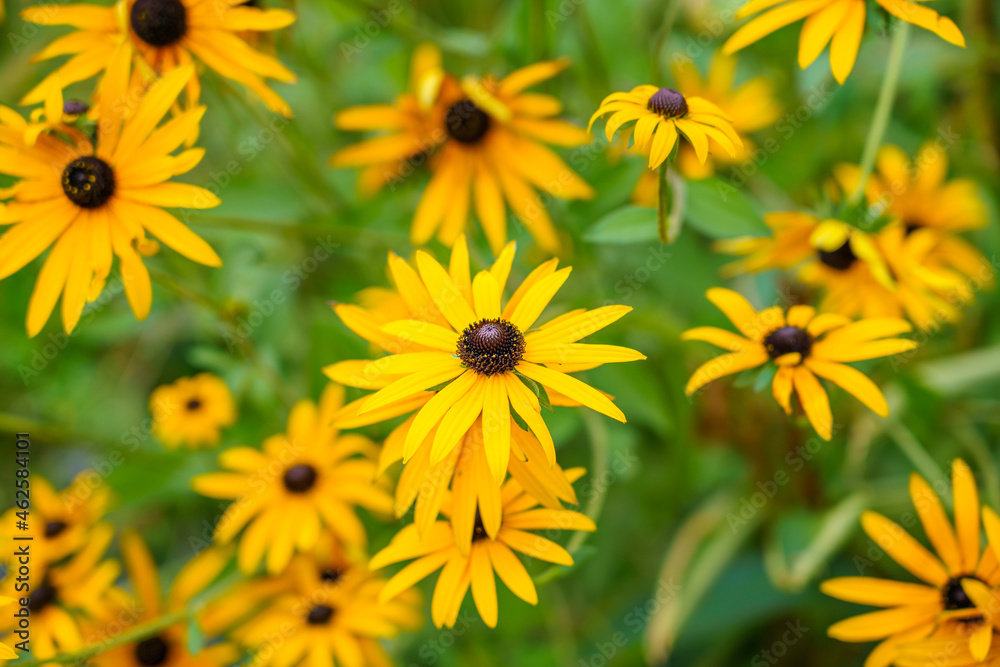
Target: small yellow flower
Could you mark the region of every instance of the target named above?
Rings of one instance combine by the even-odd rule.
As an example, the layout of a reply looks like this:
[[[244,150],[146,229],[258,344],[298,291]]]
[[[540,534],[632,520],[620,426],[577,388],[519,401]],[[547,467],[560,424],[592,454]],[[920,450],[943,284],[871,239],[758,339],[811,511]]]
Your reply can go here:
[[[799,41],[798,64],[803,69],[813,63],[829,44],[831,69],[837,81],[843,83],[852,70],[856,59],[865,26],[867,0],[750,0],[735,15],[740,19],[765,11],[735,32],[723,46],[723,53],[729,55],[789,24],[805,19]],[[959,29],[951,20],[912,0],[875,0],[880,7],[899,19],[931,31],[952,44],[964,47],[965,41]]]
[[[823,593],[842,600],[883,608],[836,623],[827,630],[830,637],[848,642],[879,642],[866,663],[872,665],[923,665],[942,664],[932,658],[946,656],[946,664],[969,665],[980,664],[990,649],[993,625],[985,622],[973,601],[982,590],[977,584],[1000,585],[1000,573],[993,550],[981,549],[979,497],[974,477],[963,460],[955,460],[952,467],[954,511],[954,527],[947,516],[938,496],[924,478],[914,472],[909,479],[911,498],[933,552],[926,548],[900,526],[879,513],[868,511],[861,516],[862,527],[873,542],[897,563],[923,583],[913,583],[858,576],[843,577],[827,580],[820,586]],[[1000,526],[994,513],[987,523],[987,530],[996,533]],[[952,647],[946,652],[940,650],[946,642]]]
[[[116,76],[120,71],[130,72],[135,82],[146,82],[180,69],[185,72],[187,109],[198,105],[201,87],[197,71],[191,66],[196,59],[224,77],[242,84],[259,96],[272,111],[291,118],[292,110],[264,81],[269,78],[284,82],[295,82],[296,76],[275,58],[252,48],[240,35],[250,32],[266,32],[286,27],[295,21],[295,14],[285,9],[262,9],[247,3],[225,2],[205,2],[201,0],[119,0],[110,6],[83,3],[36,5],[21,11],[25,20],[41,25],[68,25],[76,30],[55,40],[33,59],[37,62],[70,54],[74,56],[55,70],[25,96],[21,104],[29,105],[43,102],[54,88],[62,88],[104,73]],[[113,93],[102,78],[97,88],[102,97]],[[127,97],[115,96],[118,105]],[[198,131],[190,127],[191,137]]]
[[[596,529],[592,520],[578,512],[538,508],[538,503],[513,480],[508,480],[501,489],[493,489],[491,501],[499,508],[500,522],[495,526],[486,526],[486,519],[476,512],[453,515],[450,522],[440,521],[433,523],[422,539],[415,525],[410,525],[400,531],[386,548],[371,558],[370,567],[375,570],[400,561],[416,559],[393,576],[381,591],[380,600],[387,601],[406,591],[436,570],[440,569],[432,601],[432,618],[436,627],[455,625],[463,599],[470,587],[477,610],[488,627],[496,627],[498,615],[495,575],[517,596],[532,605],[537,604],[537,592],[529,574],[514,552],[519,552],[540,560],[568,566],[573,564],[572,556],[560,545],[531,531],[577,530],[592,531]],[[571,482],[583,475],[582,468],[566,471]],[[447,505],[444,513],[451,515]]]
[[[686,392],[689,396],[705,385],[721,377],[761,366],[773,361],[777,368],[772,383],[773,397],[789,415],[792,411],[791,394],[796,393],[807,417],[819,435],[826,440],[831,439],[833,422],[827,395],[817,376],[834,383],[850,393],[883,418],[888,415],[888,406],[879,388],[863,374],[845,363],[893,355],[915,348],[917,344],[911,340],[887,337],[912,330],[910,324],[904,320],[893,318],[879,318],[853,322],[839,314],[817,314],[813,307],[802,305],[793,306],[786,312],[778,305],[758,312],[742,295],[728,289],[711,288],[706,295],[739,330],[738,334],[714,327],[698,327],[684,332],[681,339],[704,341],[731,351],[709,361],[697,369],[687,384]]]
[[[9,226],[0,241],[0,279],[15,273],[52,245],[32,293],[27,314],[27,335],[34,336],[42,329],[61,294],[64,331],[72,333],[87,302],[96,300],[112,268],[113,257],[118,257],[125,294],[137,319],[146,319],[151,307],[153,286],[140,254],[148,244],[147,231],[187,258],[209,266],[221,266],[221,259],[206,242],[161,207],[202,209],[217,206],[221,201],[206,189],[169,180],[173,176],[191,171],[203,157],[204,149],[191,149],[172,156],[199,123],[205,107],[189,110],[157,130],[159,124],[193,73],[193,67],[178,68],[152,86],[128,119],[122,122],[123,107],[115,102],[126,89],[126,80],[105,79],[107,89],[99,107],[97,146],[75,128],[61,125],[60,132],[72,141],[68,142],[51,133],[43,133],[31,147],[24,140],[29,124],[14,111],[0,106],[0,172],[20,179],[10,188],[0,191],[0,199],[13,199],[0,209],[0,224]]]
[[[609,141],[625,123],[636,122],[632,131],[634,147],[649,158],[648,169],[656,169],[669,157],[678,141],[680,132],[693,147],[699,162],[705,164],[709,154],[709,141],[723,148],[732,159],[736,158],[738,147],[742,147],[742,141],[733,128],[732,119],[716,105],[701,97],[687,97],[675,89],[641,85],[628,92],[616,92],[607,96],[590,119],[588,130],[597,119],[607,114],[612,114],[606,124],[605,133]]]
[[[386,515],[392,511],[392,499],[384,489],[374,483],[376,445],[368,439],[354,434],[343,435],[332,425],[334,416],[342,408],[344,393],[342,386],[330,385],[324,391],[318,406],[308,399],[296,403],[289,417],[287,433],[272,436],[263,442],[263,451],[245,447],[230,448],[219,455],[219,464],[231,471],[203,474],[194,478],[191,483],[196,491],[209,497],[234,500],[216,525],[214,539],[221,544],[228,544],[246,526],[238,551],[238,569],[247,574],[254,572],[266,554],[266,570],[271,573],[279,572],[288,564],[294,553],[308,551],[316,545],[323,527],[327,527],[352,548],[362,548],[367,541],[364,527],[354,510],[357,504]]]
[[[217,445],[220,438],[220,429],[232,425],[236,418],[236,406],[229,388],[221,378],[208,373],[202,373],[192,377],[183,377],[170,384],[157,387],[150,396],[149,409],[153,417],[153,432],[159,440],[172,449],[182,445],[191,448]]]

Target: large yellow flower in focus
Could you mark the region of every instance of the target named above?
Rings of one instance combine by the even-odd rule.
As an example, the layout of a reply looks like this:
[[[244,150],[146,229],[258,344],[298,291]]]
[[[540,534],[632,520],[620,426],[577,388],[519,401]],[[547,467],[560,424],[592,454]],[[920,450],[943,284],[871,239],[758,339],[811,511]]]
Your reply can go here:
[[[827,632],[831,637],[848,642],[880,642],[864,664],[873,667],[886,667],[890,665],[971,665],[983,663],[992,642],[993,628],[973,602],[979,590],[975,584],[999,585],[1000,578],[995,551],[981,548],[979,496],[972,473],[963,460],[954,460],[952,468],[954,526],[949,519],[938,496],[926,480],[915,473],[911,474],[909,489],[913,504],[933,552],[922,545],[903,528],[879,513],[868,511],[861,516],[862,527],[873,542],[921,582],[913,583],[858,576],[841,577],[824,581],[820,589],[828,595],[846,601],[883,608],[835,623]],[[994,513],[987,522],[987,530],[996,533],[1000,526]]]
[[[506,259],[470,278],[466,264],[453,262],[447,270],[425,251],[416,252],[416,270],[408,283],[397,283],[397,288],[412,300],[414,310],[425,314],[423,319],[393,320],[379,327],[372,338],[390,335],[386,350],[418,345],[420,351],[404,351],[369,362],[348,361],[323,369],[335,382],[379,390],[361,403],[357,415],[373,412],[401,414],[420,407],[403,445],[404,462],[410,460],[432,429],[437,428],[430,454],[431,465],[444,460],[481,415],[486,454],[497,485],[503,480],[511,453],[511,415],[521,418],[543,445],[550,465],[555,462],[554,445],[540,413],[548,389],[624,423],[625,416],[609,397],[568,374],[606,364],[646,358],[632,349],[611,345],[584,344],[576,342],[610,324],[632,309],[622,306],[607,306],[592,310],[576,310],[537,326],[538,318],[568,277],[571,269],[556,270],[557,258],[536,267],[504,305],[503,296],[513,254],[513,248]]]
[[[0,172],[20,179],[13,187],[0,191],[0,197],[11,200],[0,208],[0,224],[10,225],[0,241],[0,279],[11,275],[53,245],[36,282],[28,307],[27,330],[30,337],[37,334],[48,319],[57,301],[62,294],[62,321],[67,334],[73,331],[87,302],[95,300],[103,289],[115,256],[119,259],[123,287],[136,318],[143,319],[149,314],[152,300],[151,280],[140,255],[150,244],[147,233],[191,260],[210,266],[221,266],[221,259],[208,244],[162,207],[201,209],[217,206],[220,199],[204,188],[170,181],[171,177],[192,170],[204,156],[204,149],[191,149],[171,155],[198,126],[205,107],[192,109],[157,128],[194,72],[192,67],[179,68],[153,85],[123,125],[121,100],[128,89],[124,76],[107,80],[99,111],[97,147],[77,129],[62,125],[59,132],[72,140],[72,144],[50,133],[40,135],[31,147],[24,141],[28,123],[14,111],[0,106]]]
[[[911,340],[888,337],[912,330],[910,324],[903,319],[881,318],[852,322],[843,315],[828,313],[818,315],[812,306],[796,305],[786,311],[777,305],[758,312],[742,295],[724,288],[711,288],[706,295],[739,330],[739,334],[715,327],[697,327],[684,332],[681,339],[704,341],[730,351],[705,363],[694,372],[685,389],[688,396],[713,380],[773,362],[778,367],[771,382],[774,398],[789,416],[792,412],[791,395],[797,394],[805,414],[819,435],[826,440],[831,439],[833,423],[828,397],[817,376],[840,386],[882,417],[888,416],[888,406],[880,390],[866,375],[845,364],[901,353],[915,348],[917,344]]]
[[[799,41],[798,64],[803,69],[813,63],[829,44],[831,69],[837,81],[843,84],[853,68],[864,32],[867,0],[750,0],[735,14],[738,19],[764,12],[736,31],[723,46],[723,52],[729,55],[789,24],[805,19]],[[899,19],[929,30],[949,42],[964,47],[965,43],[962,33],[951,20],[912,0],[875,0],[880,7]]]
[[[179,68],[186,72],[187,106],[192,108],[198,103],[201,88],[199,78],[192,64],[197,59],[223,76],[244,85],[262,99],[272,111],[291,118],[292,110],[264,81],[269,78],[285,82],[295,82],[295,75],[275,58],[252,48],[241,36],[247,33],[278,30],[294,22],[295,14],[283,9],[262,9],[250,3],[224,0],[119,0],[114,5],[68,4],[37,5],[21,11],[25,20],[42,25],[67,25],[77,29],[55,40],[32,60],[39,61],[67,55],[73,56],[28,93],[21,103],[27,105],[43,102],[54,87],[64,87],[122,66],[127,67],[134,51],[138,59],[132,72],[135,83],[165,75]],[[98,85],[101,97],[107,94],[103,81]]]

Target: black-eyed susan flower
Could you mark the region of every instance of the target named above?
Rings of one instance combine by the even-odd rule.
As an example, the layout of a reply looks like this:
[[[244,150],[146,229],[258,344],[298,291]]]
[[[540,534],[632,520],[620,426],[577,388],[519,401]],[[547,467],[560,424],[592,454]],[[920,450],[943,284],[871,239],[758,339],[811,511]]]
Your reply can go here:
[[[385,133],[337,151],[329,160],[332,167],[359,167],[358,188],[362,195],[371,196],[388,184],[402,180],[427,160],[430,155],[446,138],[444,115],[446,111],[441,102],[439,93],[445,74],[442,65],[440,52],[435,45],[425,43],[418,46],[411,59],[409,90],[397,97],[393,104],[376,104],[355,106],[338,112],[333,120],[339,129],[349,131],[380,131]]]
[[[697,369],[685,388],[689,396],[706,384],[721,377],[773,363],[777,366],[772,383],[773,397],[789,415],[792,410],[791,397],[794,390],[807,417],[819,435],[826,440],[831,439],[833,422],[827,394],[818,378],[826,379],[852,394],[868,407],[883,417],[888,415],[888,407],[879,388],[862,373],[845,363],[893,355],[915,348],[917,344],[912,340],[888,337],[910,331],[912,327],[907,321],[895,318],[875,318],[853,322],[842,315],[830,313],[817,315],[813,306],[793,305],[786,313],[780,306],[774,306],[758,312],[742,295],[724,288],[711,288],[706,295],[738,329],[739,334],[715,327],[697,327],[684,332],[681,339],[705,341],[730,351],[707,362]]]
[[[971,471],[962,460],[954,460],[952,468],[954,526],[949,520],[938,496],[925,479],[913,472],[910,479],[910,496],[927,538],[935,551],[929,550],[897,523],[876,512],[866,511],[861,518],[862,527],[876,545],[921,582],[915,583],[860,576],[840,577],[823,582],[820,589],[828,595],[851,602],[883,608],[835,623],[827,632],[831,637],[848,642],[880,642],[864,664],[872,667],[908,664],[900,659],[903,653],[919,660],[911,664],[933,664],[920,662],[918,657],[931,658],[930,646],[920,641],[932,636],[951,643],[952,649],[937,656],[947,656],[945,665],[978,665],[990,647],[992,626],[986,622],[967,591],[969,581],[994,586],[1000,582],[1000,572],[994,550],[981,550],[979,501],[977,487]],[[975,660],[961,661],[962,652],[971,657],[970,650],[981,657]]]
[[[109,593],[120,572],[120,563],[103,557],[114,535],[110,525],[100,524],[91,532],[88,543],[66,562],[50,568],[44,567],[32,568],[29,576],[28,607],[30,615],[30,644],[32,657],[41,660],[78,649],[84,645],[80,623],[87,619],[97,619],[105,617],[112,603]],[[0,594],[20,599],[25,597],[25,591],[15,591],[16,577],[9,577],[0,584]],[[0,616],[0,635],[17,628],[18,618],[7,614]]]
[[[583,199],[593,197],[593,189],[554,152],[541,142],[567,147],[583,145],[590,140],[585,131],[555,117],[562,111],[562,104],[552,96],[527,92],[527,88],[553,77],[569,65],[567,59],[539,63],[516,70],[499,80],[492,77],[465,77],[460,81],[447,75],[440,84],[439,101],[443,114],[432,134],[444,138],[428,162],[432,176],[416,210],[411,229],[411,239],[415,245],[423,245],[434,236],[450,248],[465,229],[470,209],[474,210],[493,252],[498,254],[508,238],[506,211],[509,207],[546,253],[558,252],[561,243],[544,203],[544,198]],[[383,163],[387,157],[399,156],[373,149],[364,162],[354,153],[354,163]],[[333,156],[334,163],[343,161],[343,153]],[[398,134],[400,146],[406,146],[404,134]]]
[[[231,559],[231,552],[212,548],[203,550],[180,569],[164,598],[156,564],[142,539],[135,532],[125,532],[121,541],[123,563],[134,591],[119,602],[120,608],[110,617],[93,624],[97,630],[88,640],[88,644],[113,641],[122,630],[153,622],[165,614],[181,611],[197,595],[203,592],[219,575]],[[192,653],[190,637],[191,626],[185,619],[137,641],[122,643],[91,658],[95,667],[222,667],[233,664],[240,657],[236,647],[226,642],[214,642]],[[106,621],[114,619],[118,622],[109,625]],[[128,619],[123,625],[122,618]]]
[[[191,448],[218,445],[221,428],[232,425],[236,418],[236,405],[227,384],[219,377],[209,373],[202,373],[192,377],[182,377],[171,384],[158,387],[150,395],[149,410],[153,417],[153,431],[157,438],[170,449],[183,445]]]
[[[107,510],[110,498],[108,487],[101,480],[97,472],[87,469],[76,475],[67,488],[57,492],[46,478],[34,473],[31,479],[31,515],[27,530],[20,530],[17,526],[17,508],[10,508],[0,519],[0,530],[5,539],[5,551],[12,551],[17,543],[13,537],[29,537],[31,541],[32,562],[37,568],[57,562],[76,552],[91,539],[91,533]]]
[[[552,464],[555,460],[552,438],[540,415],[541,406],[550,391],[623,422],[625,414],[604,394],[568,374],[610,363],[645,359],[639,352],[619,346],[580,343],[576,342],[614,322],[631,309],[623,306],[607,306],[592,310],[575,310],[538,326],[538,318],[570,274],[569,267],[557,271],[557,258],[536,267],[504,305],[502,297],[509,273],[510,258],[471,278],[461,258],[446,269],[425,251],[418,251],[411,282],[396,287],[424,304],[415,308],[430,313],[423,318],[395,320],[381,326],[373,337],[389,335],[386,350],[414,343],[421,351],[400,352],[365,363],[350,361],[326,367],[323,372],[339,383],[379,390],[365,399],[356,415],[379,411],[398,414],[397,405],[408,411],[420,407],[403,443],[403,462],[409,461],[433,428],[437,427],[429,457],[432,465],[444,460],[480,415],[487,458],[497,485],[505,478],[511,449],[510,417],[517,415],[539,439]]]
[[[228,544],[246,526],[239,544],[237,562],[242,573],[253,573],[266,554],[266,570],[272,573],[282,571],[297,551],[308,551],[316,545],[322,528],[327,527],[352,547],[361,547],[367,542],[364,526],[354,512],[357,505],[386,514],[392,512],[392,498],[386,491],[374,483],[376,445],[368,439],[354,434],[341,434],[332,424],[334,416],[343,404],[343,388],[332,384],[324,390],[318,406],[308,399],[296,403],[289,417],[287,433],[272,436],[263,442],[263,451],[238,446],[224,451],[219,456],[220,465],[232,472],[209,473],[195,477],[192,483],[196,491],[209,497],[233,500],[215,527],[214,539],[221,544]]]
[[[11,275],[52,246],[36,282],[28,307],[27,330],[30,337],[40,332],[61,294],[64,331],[72,333],[87,302],[97,299],[111,270],[113,258],[118,257],[123,287],[136,318],[144,319],[151,309],[152,293],[150,278],[140,255],[150,242],[146,232],[188,258],[209,266],[221,266],[221,260],[208,244],[162,207],[209,208],[221,203],[215,195],[203,188],[171,181],[172,176],[188,172],[203,158],[204,149],[191,149],[171,155],[198,125],[205,108],[196,108],[157,128],[191,75],[192,67],[179,68],[153,85],[123,125],[121,105],[114,102],[126,85],[124,81],[111,82],[100,108],[97,147],[77,129],[63,125],[60,132],[69,142],[54,134],[42,134],[31,147],[23,139],[28,123],[13,111],[0,107],[0,172],[20,179],[0,196],[11,201],[0,208],[0,224],[10,225],[0,240],[0,279]]]
[[[804,69],[814,62],[829,44],[831,69],[837,81],[842,84],[853,69],[864,30],[867,0],[749,0],[735,15],[739,19],[764,12],[736,31],[723,46],[723,53],[731,54],[787,25],[805,19],[799,40],[798,63]],[[899,19],[931,31],[950,43],[965,47],[964,37],[953,21],[914,0],[875,0],[882,9]]]
[[[370,568],[377,569],[406,560],[413,560],[388,581],[380,594],[380,600],[391,600],[437,570],[441,570],[436,583],[432,601],[432,618],[436,627],[453,626],[466,593],[471,587],[473,599],[480,616],[489,627],[495,627],[498,620],[495,574],[517,596],[532,605],[537,604],[537,592],[529,574],[515,552],[545,561],[568,566],[573,564],[572,556],[560,545],[532,531],[580,530],[592,531],[597,528],[587,516],[573,511],[538,508],[538,501],[524,491],[516,481],[508,479],[491,500],[500,506],[501,521],[494,536],[490,536],[479,511],[463,516],[452,516],[451,522],[437,520],[421,538],[415,525],[407,526],[396,535],[388,546],[371,559]],[[568,479],[574,481],[584,474],[582,469],[567,470]],[[447,503],[443,509],[450,515],[450,507]]]
[[[459,444],[440,463],[432,464],[430,458],[436,429],[432,429],[400,474],[395,493],[395,514],[400,519],[415,504],[414,522],[419,533],[424,534],[438,517],[443,502],[449,487],[452,491],[452,515],[474,515],[478,507],[489,534],[495,537],[500,524],[500,504],[479,499],[495,498],[499,491],[487,459],[481,421],[477,421],[461,438]],[[508,463],[508,470],[513,478],[541,504],[551,509],[563,509],[562,503],[578,504],[573,487],[558,463],[548,464],[555,452],[546,453],[536,437],[511,420],[511,449],[513,453]],[[380,471],[402,459],[405,439],[416,417],[410,417],[388,436],[380,454]]]
[[[231,636],[254,652],[251,662],[262,665],[354,665],[358,667],[381,667],[391,663],[380,641],[397,636],[400,631],[414,631],[422,625],[423,619],[418,609],[422,597],[415,589],[384,603],[377,598],[386,580],[375,575],[362,563],[351,563],[330,554],[300,554],[295,557],[282,577],[259,580],[239,588],[220,603],[229,608],[224,615],[241,620]],[[272,641],[277,631],[284,641],[277,645]]]
[[[266,32],[286,27],[295,21],[295,14],[285,9],[264,9],[245,2],[209,2],[202,0],[120,0],[109,6],[86,4],[42,4],[21,11],[25,20],[42,25],[68,25],[76,30],[55,40],[33,58],[36,62],[67,55],[73,56],[48,76],[25,96],[21,104],[29,105],[42,102],[54,87],[63,88],[75,82],[85,80],[107,71],[129,70],[131,59],[135,58],[132,77],[135,84],[145,83],[178,69],[184,70],[188,109],[196,106],[200,96],[200,81],[192,63],[197,60],[224,77],[242,84],[258,96],[274,112],[291,117],[292,111],[286,102],[266,84],[267,79],[293,83],[296,76],[275,58],[252,48],[241,36],[248,32]],[[101,96],[111,93],[101,81],[98,91]],[[127,103],[125,96],[118,96],[117,104]],[[192,137],[197,131],[197,126],[188,128]]]
[[[611,141],[615,133],[627,123],[635,123],[631,130],[634,149],[648,156],[648,169],[656,169],[670,157],[681,135],[691,144],[700,163],[704,164],[708,158],[711,144],[721,147],[732,159],[736,159],[738,147],[742,147],[742,140],[733,128],[732,119],[716,105],[701,97],[686,95],[672,88],[660,88],[650,85],[640,85],[627,92],[616,92],[607,96],[590,119],[588,130],[598,118],[610,114],[605,127],[606,138]]]

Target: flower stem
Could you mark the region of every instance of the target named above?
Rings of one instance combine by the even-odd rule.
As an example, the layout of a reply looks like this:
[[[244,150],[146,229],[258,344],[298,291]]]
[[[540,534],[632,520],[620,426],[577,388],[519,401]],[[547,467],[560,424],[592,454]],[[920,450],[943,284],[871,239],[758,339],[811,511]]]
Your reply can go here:
[[[660,167],[658,173],[658,200],[657,216],[659,236],[662,243],[666,244],[670,242],[669,217],[669,189],[668,178],[669,160],[665,160]]]
[[[901,71],[909,29],[909,24],[903,21],[895,23],[889,57],[879,93],[875,110],[862,153],[860,179],[854,191],[850,196],[847,203],[854,204],[860,201],[865,190],[865,186],[873,170],[877,152],[881,145],[891,113]]]

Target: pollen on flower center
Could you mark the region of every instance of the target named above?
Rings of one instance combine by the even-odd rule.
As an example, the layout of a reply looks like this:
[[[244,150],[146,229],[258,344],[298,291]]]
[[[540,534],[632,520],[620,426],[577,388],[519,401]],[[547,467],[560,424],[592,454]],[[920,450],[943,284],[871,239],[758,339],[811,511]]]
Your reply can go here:
[[[65,195],[77,206],[88,209],[100,207],[106,203],[115,192],[115,178],[113,170],[107,163],[97,157],[87,156],[73,161],[64,169],[61,182]]]
[[[497,318],[481,320],[466,327],[459,339],[456,354],[465,365],[480,374],[489,376],[499,373],[512,371],[521,359],[525,348],[524,338],[518,327],[506,320]]]
[[[819,258],[822,263],[836,270],[844,271],[851,267],[858,258],[853,251],[849,241],[848,241],[835,250],[829,251],[819,250]]]
[[[785,326],[771,332],[764,338],[764,345],[769,355],[773,359],[795,352],[800,353],[804,358],[811,351],[812,340],[808,332],[800,328],[791,326]]]
[[[160,636],[154,636],[140,642],[136,645],[135,652],[136,659],[139,664],[152,667],[166,663],[169,652],[169,646]]]
[[[963,578],[975,578],[973,577],[956,577],[949,580],[942,588],[942,603],[947,610],[969,609],[976,606],[968,596],[962,586],[961,582]]]
[[[445,124],[449,136],[462,143],[469,144],[477,143],[486,133],[491,125],[490,117],[470,100],[466,99],[451,106],[446,113]]]
[[[185,7],[180,0],[137,0],[132,7],[130,18],[132,29],[141,40],[154,47],[164,47],[175,43],[183,37],[187,30],[187,13]]]
[[[313,487],[317,478],[317,472],[312,466],[305,464],[301,464],[290,467],[285,473],[283,480],[285,486],[287,490],[293,493],[304,493]]]
[[[65,522],[59,521],[51,521],[46,523],[44,533],[46,538],[54,538],[61,534],[68,526]]]
[[[330,607],[323,605],[317,605],[311,609],[307,617],[307,623],[311,625],[318,625],[327,624],[334,615],[334,610]]]
[[[647,103],[647,109],[666,118],[675,118],[683,116],[688,113],[688,107],[685,97],[678,91],[671,88],[661,88],[654,93],[649,99]]]

